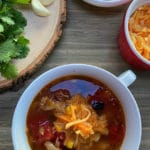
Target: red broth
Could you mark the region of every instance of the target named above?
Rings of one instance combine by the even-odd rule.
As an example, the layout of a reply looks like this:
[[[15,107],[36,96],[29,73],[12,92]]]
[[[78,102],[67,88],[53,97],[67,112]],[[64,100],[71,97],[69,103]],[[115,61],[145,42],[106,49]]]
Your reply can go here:
[[[83,97],[88,98],[89,105],[92,105],[93,110],[100,116],[104,114],[106,116],[108,133],[107,135],[102,135],[98,141],[94,143],[90,148],[88,143],[88,147],[81,144],[80,149],[83,150],[119,150],[123,141],[125,134],[125,116],[121,105],[118,99],[112,91],[105,85],[101,82],[90,77],[83,76],[77,75],[73,75],[71,76],[67,76],[59,78],[51,82],[42,89],[37,95],[34,99],[29,109],[27,117],[27,135],[30,146],[32,150],[47,150],[43,143],[47,141],[51,141],[54,145],[56,142],[56,137],[59,142],[60,149],[65,150],[69,149],[73,150],[77,149],[73,147],[69,148],[63,145],[66,138],[65,132],[57,132],[54,127],[53,123],[56,119],[54,115],[49,111],[42,110],[39,106],[41,99],[46,96],[51,98],[52,96],[54,101],[64,101],[72,97],[77,94],[81,94]],[[39,134],[39,128],[42,126],[41,134]],[[99,105],[97,105],[97,101]]]

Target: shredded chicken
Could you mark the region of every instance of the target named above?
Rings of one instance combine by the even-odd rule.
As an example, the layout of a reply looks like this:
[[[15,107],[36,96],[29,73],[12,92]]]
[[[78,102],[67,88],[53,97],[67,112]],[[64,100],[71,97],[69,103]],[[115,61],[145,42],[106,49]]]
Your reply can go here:
[[[52,112],[56,118],[56,119],[53,124],[57,132],[65,132],[67,138],[66,139],[65,143],[67,146],[75,147],[80,150],[80,145],[83,144],[83,145],[87,145],[87,143],[91,143],[91,144],[100,140],[101,135],[108,135],[107,121],[105,116],[103,115],[98,115],[93,109],[89,103],[87,98],[85,98],[79,94],[76,95],[72,97],[72,98],[65,101],[55,101],[51,98],[46,97],[42,98],[40,105],[41,109],[46,110],[44,111],[48,110],[52,111]],[[45,145],[47,149],[48,150],[58,150],[55,144],[55,146],[48,142],[46,142]],[[49,149],[50,147],[51,146],[56,149]]]
[[[54,146],[56,145],[52,145],[54,144],[48,141],[44,143],[44,145],[46,149],[47,150],[61,150],[58,148]]]
[[[40,102],[40,108],[45,111],[51,110],[55,108],[55,104],[53,100],[52,100],[47,97],[42,97],[41,101]]]

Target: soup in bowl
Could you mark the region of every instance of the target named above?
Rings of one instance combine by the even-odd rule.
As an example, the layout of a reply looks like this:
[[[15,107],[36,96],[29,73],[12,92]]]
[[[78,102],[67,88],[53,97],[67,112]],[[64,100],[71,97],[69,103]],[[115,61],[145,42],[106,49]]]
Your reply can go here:
[[[12,128],[12,137],[15,150],[19,150],[21,145],[21,150],[26,150],[30,149],[35,150],[64,150],[68,149],[75,150],[90,150],[94,149],[109,150],[131,149],[138,150],[141,137],[141,122],[139,110],[134,98],[127,87],[130,84],[135,80],[135,75],[130,71],[128,71],[117,78],[112,74],[100,68],[94,66],[79,64],[71,64],[54,68],[43,74],[39,77],[25,90],[18,103],[14,114]]]

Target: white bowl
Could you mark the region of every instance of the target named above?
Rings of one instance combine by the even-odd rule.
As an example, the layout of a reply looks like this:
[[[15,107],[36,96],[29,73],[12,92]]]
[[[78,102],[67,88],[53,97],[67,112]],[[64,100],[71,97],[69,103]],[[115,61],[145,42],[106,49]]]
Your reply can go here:
[[[30,147],[28,143],[26,132],[26,121],[27,113],[31,103],[32,102],[34,98],[41,89],[50,82],[57,78],[67,75],[76,75],[74,74],[89,76],[101,81],[109,87],[119,99],[123,107],[125,115],[126,125],[126,132],[124,140],[121,149],[124,150],[138,150],[139,148],[140,143],[141,139],[141,119],[139,110],[135,100],[133,96],[127,87],[128,86],[133,82],[136,78],[135,74],[131,71],[128,71],[122,74],[118,77],[115,76],[109,72],[103,69],[94,66],[81,64],[70,64],[68,65],[60,66],[49,70],[41,75],[31,83],[28,87],[24,92],[19,100],[14,113],[12,124],[12,137],[14,148],[14,150],[20,150],[20,146],[22,150],[30,150]]]
[[[84,1],[95,6],[102,7],[114,7],[122,5],[132,0],[82,0]]]

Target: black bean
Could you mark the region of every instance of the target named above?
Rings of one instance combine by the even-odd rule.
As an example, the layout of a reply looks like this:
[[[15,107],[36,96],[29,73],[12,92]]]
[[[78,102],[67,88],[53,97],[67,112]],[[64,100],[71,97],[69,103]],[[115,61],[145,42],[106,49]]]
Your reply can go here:
[[[104,102],[95,100],[92,100],[91,103],[93,109],[96,110],[102,110],[104,107]]]

